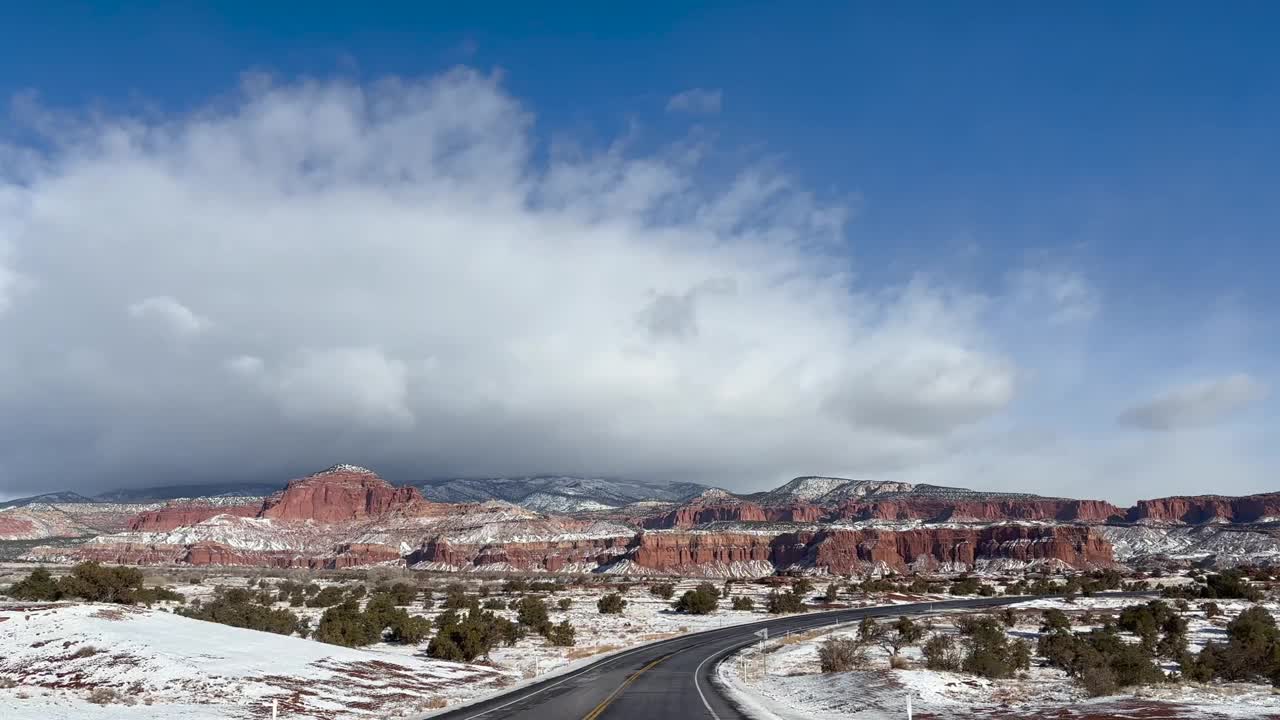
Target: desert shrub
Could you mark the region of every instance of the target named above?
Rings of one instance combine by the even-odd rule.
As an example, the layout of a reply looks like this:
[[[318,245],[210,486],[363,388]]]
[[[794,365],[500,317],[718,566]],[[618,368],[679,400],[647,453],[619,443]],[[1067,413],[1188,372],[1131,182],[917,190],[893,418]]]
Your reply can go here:
[[[545,603],[541,598],[533,596],[524,596],[516,603],[517,622],[521,625],[545,636],[549,631],[551,627],[548,609]]]
[[[40,567],[34,570],[25,578],[13,584],[4,593],[14,599],[30,601],[53,601],[61,598],[61,592],[57,583],[46,568]]]
[[[529,592],[546,593],[554,593],[562,589],[560,585],[553,581],[536,581],[529,583],[528,588]],[[624,593],[627,588],[625,585],[621,585],[619,590]]]
[[[926,667],[931,670],[956,672],[961,669],[964,657],[954,638],[944,634],[935,634],[926,641],[922,649]]]
[[[153,588],[143,588],[135,592],[134,598],[136,602],[149,606],[154,603],[164,601],[171,601],[181,603],[187,602],[184,596],[168,587],[155,587]],[[268,604],[272,601],[270,594],[265,592],[261,593],[268,598],[264,604]]]
[[[1017,614],[1010,608],[1005,608],[1000,614],[1001,623],[1007,628],[1011,628],[1015,626],[1017,622]]]
[[[1262,601],[1262,593],[1260,589],[1249,584],[1243,572],[1238,570],[1229,570],[1218,574],[1206,576],[1202,596],[1211,599],[1244,599],[1254,602]]]
[[[948,590],[948,594],[961,596],[968,595],[973,595],[978,593],[981,586],[980,581],[974,577],[961,577],[952,583]]]
[[[599,613],[604,614],[622,614],[628,602],[623,599],[622,595],[618,593],[610,593],[600,598],[597,603]]]
[[[691,614],[709,614],[717,609],[719,594],[717,588],[710,583],[702,582],[695,589],[687,591],[673,604],[673,608],[679,612]]]
[[[1166,677],[1152,659],[1151,651],[1142,645],[1125,642],[1114,627],[1109,625],[1086,633],[1074,634],[1060,629],[1039,638],[1039,653],[1052,665],[1062,668],[1073,677],[1092,695],[1113,693],[1117,688],[1162,682]],[[1140,612],[1130,615],[1130,625],[1145,623]]]
[[[1042,622],[1040,628],[1040,633],[1052,633],[1058,631],[1071,631],[1071,623],[1069,617],[1062,611],[1055,608],[1047,609],[1042,612]]]
[[[1260,588],[1250,583],[1246,574],[1241,569],[1232,569],[1205,576],[1203,585],[1197,584],[1165,587],[1162,591],[1164,597],[1190,599],[1245,599],[1255,603],[1262,600],[1263,594]]]
[[[1090,697],[1098,697],[1112,695],[1118,692],[1120,686],[1109,666],[1102,664],[1094,664],[1085,668],[1079,676],[1079,683]]]
[[[814,585],[808,578],[799,578],[792,582],[792,592],[796,593],[802,596],[806,595],[814,591]]]
[[[766,610],[772,614],[782,614],[803,612],[805,608],[802,595],[793,590],[789,592],[779,592],[775,590],[770,592],[766,600]]]
[[[90,657],[101,652],[97,647],[90,645],[86,645],[77,649],[77,650],[69,656],[74,659],[80,659]]]
[[[133,568],[103,566],[93,562],[84,562],[74,566],[71,573],[58,580],[58,589],[61,597],[82,599],[92,602],[131,604],[136,602],[138,593],[142,591],[143,575],[140,570]]]
[[[346,598],[347,593],[345,588],[341,586],[327,586],[315,594],[308,598],[305,602],[306,606],[312,608],[328,608],[338,605],[343,602]]]
[[[822,672],[844,672],[866,666],[865,648],[855,640],[848,638],[834,637],[826,640],[819,646],[818,654]]]
[[[858,641],[865,644],[877,642],[885,632],[883,626],[879,625],[875,620],[869,617],[863,617],[858,626],[857,635]]]
[[[325,611],[314,634],[314,638],[322,642],[350,647],[357,647],[371,644],[379,641],[383,633],[383,628],[373,615],[361,611],[358,604],[351,598],[340,604],[329,608]]]
[[[1258,605],[1245,610],[1227,625],[1228,639],[1226,643],[1210,643],[1201,651],[1198,660],[1202,674],[1233,681],[1267,680],[1280,685],[1280,631],[1270,613]]]
[[[557,606],[559,610],[563,611],[567,611],[571,609],[573,605],[573,600],[570,598],[560,598],[557,602]]]
[[[505,580],[502,586],[502,592],[508,594],[525,593],[528,589],[528,583],[526,579],[518,578],[509,578]]]
[[[827,602],[832,602],[837,601],[839,589],[837,584],[833,582],[828,585],[824,594],[824,600]]]
[[[418,595],[418,591],[416,587],[408,583],[402,582],[397,582],[390,585],[382,584],[375,589],[375,593],[387,594],[393,599],[396,606],[406,606],[412,604]]]
[[[924,634],[924,630],[923,626],[915,622],[906,616],[901,616],[891,626],[894,632],[902,641],[904,647],[912,645],[920,640]]]
[[[447,610],[452,609],[458,610],[467,608],[470,604],[469,596],[467,595],[465,586],[460,583],[451,583],[445,587],[445,595],[442,607]]]
[[[732,599],[732,609],[739,611],[750,611],[754,610],[754,602],[751,597],[743,596],[737,596]]]
[[[571,647],[575,645],[575,629],[569,621],[566,620],[551,627],[546,636],[548,643],[554,646]]]
[[[88,702],[98,705],[104,705],[120,703],[123,699],[118,692],[110,688],[102,687],[97,687],[89,693]]]
[[[1211,601],[1203,603],[1199,606],[1199,609],[1204,612],[1207,618],[1212,618],[1221,614],[1221,610],[1217,603]]]
[[[417,645],[428,638],[432,624],[429,618],[417,615],[411,616],[402,609],[397,609],[390,619],[387,628],[387,640],[394,643]]]
[[[514,623],[498,617],[489,611],[471,610],[464,616],[450,609],[436,619],[437,632],[428,644],[427,655],[433,658],[458,662],[469,662],[486,655],[500,643],[513,644],[521,633]]]
[[[1188,640],[1187,636],[1188,624],[1184,618],[1175,614],[1165,619],[1161,626],[1161,636],[1156,648],[1157,655],[1171,660],[1175,660],[1180,657],[1188,650]]]
[[[1026,668],[1030,655],[1030,647],[1020,647],[1026,644],[1021,640],[1010,642],[1002,626],[992,618],[983,617],[977,619],[965,634],[969,637],[967,650],[961,665],[963,670],[972,674],[993,679],[1012,677],[1016,671]]]
[[[649,593],[660,598],[669,600],[673,597],[675,589],[675,585],[671,583],[657,583],[649,587]]]
[[[300,631],[302,625],[297,615],[288,610],[272,608],[257,601],[256,593],[240,588],[218,588],[208,601],[201,603],[193,603],[191,607],[176,609],[177,615],[232,626],[287,635]]]
[[[914,594],[924,594],[930,592],[931,588],[929,582],[922,577],[916,576],[907,587],[907,591]]]

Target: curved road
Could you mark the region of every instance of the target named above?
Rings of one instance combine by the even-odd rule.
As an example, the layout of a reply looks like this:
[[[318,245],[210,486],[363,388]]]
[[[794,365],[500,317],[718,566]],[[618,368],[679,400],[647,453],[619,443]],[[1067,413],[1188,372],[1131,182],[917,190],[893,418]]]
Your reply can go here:
[[[568,674],[536,683],[494,698],[430,717],[446,720],[646,720],[746,720],[747,716],[728,700],[712,681],[718,661],[736,650],[759,640],[754,633],[767,627],[771,638],[788,631],[799,631],[872,617],[926,614],[935,611],[997,606],[1037,599],[1033,597],[994,597],[940,602],[868,607],[785,616],[770,620],[689,634],[619,653]],[[1143,596],[1151,593],[1106,593],[1107,597]]]

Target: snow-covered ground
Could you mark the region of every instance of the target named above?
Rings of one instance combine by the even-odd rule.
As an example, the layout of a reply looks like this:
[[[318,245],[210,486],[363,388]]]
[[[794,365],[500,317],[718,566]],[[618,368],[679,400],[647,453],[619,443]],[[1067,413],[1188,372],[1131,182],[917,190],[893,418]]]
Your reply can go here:
[[[544,594],[552,622],[570,621],[576,628],[575,647],[553,647],[533,633],[512,647],[497,647],[484,664],[462,665],[435,661],[425,657],[425,647],[382,643],[357,650],[188,619],[167,612],[176,605],[168,602],[151,609],[79,603],[40,604],[0,602],[0,720],[137,718],[141,720],[269,717],[267,699],[278,698],[284,719],[358,717],[376,703],[380,717],[419,713],[482,696],[524,681],[557,673],[610,653],[685,633],[764,619],[765,585],[735,583],[731,595],[752,597],[755,611],[734,611],[724,599],[715,613],[699,616],[678,614],[670,609],[670,601],[650,594],[649,583],[597,583]],[[237,587],[256,586],[257,578],[228,574],[207,576],[200,582],[171,585],[190,600],[211,598],[217,586]],[[406,610],[433,618],[442,613],[442,587],[456,578],[440,578],[430,604],[417,600]],[[602,615],[597,609],[598,598],[621,589],[628,603],[622,615]],[[514,599],[500,592],[501,581],[462,578],[472,594],[484,587],[490,598]],[[326,609],[276,604],[316,623]],[[90,702],[90,694],[100,687],[119,693],[104,706]],[[698,584],[690,580],[676,583],[676,596]],[[320,587],[354,582],[315,578]],[[515,620],[515,612],[501,608],[495,613]],[[561,599],[569,599],[570,609],[558,608]]]
[[[924,670],[919,646],[902,651],[911,669],[888,669],[888,652],[876,647],[869,652],[869,669],[840,673],[821,674],[817,649],[825,638],[856,635],[853,625],[759,643],[726,660],[718,669],[721,682],[760,720],[874,720],[904,717],[908,694],[917,713],[934,717],[1012,718],[1110,718],[1114,717],[1205,718],[1280,718],[1280,695],[1267,686],[1243,684],[1175,684],[1137,689],[1124,695],[1089,699],[1062,671],[1033,663],[1031,670],[1014,679],[993,681],[964,674]],[[1056,607],[1072,615],[1076,631],[1087,628],[1080,619],[1085,613],[1118,613],[1120,607],[1143,602],[1137,599],[1079,598],[1073,604],[1054,598],[1013,605],[1020,619],[1009,633],[1034,641],[1044,608]],[[1250,604],[1239,601],[1217,601],[1226,616],[1207,620],[1200,611],[1188,613],[1190,647],[1194,652],[1210,639],[1223,639],[1225,622]],[[935,632],[954,632],[952,613],[935,618]],[[1274,603],[1267,608],[1280,615]]]
[[[349,649],[317,642],[188,619],[164,611],[86,603],[30,604],[0,604],[0,714],[7,720],[105,720],[109,718],[184,720],[269,717],[270,700],[278,701],[282,718],[326,720],[333,718],[390,717],[414,714],[517,681],[514,674],[492,668],[436,661],[413,655]]]

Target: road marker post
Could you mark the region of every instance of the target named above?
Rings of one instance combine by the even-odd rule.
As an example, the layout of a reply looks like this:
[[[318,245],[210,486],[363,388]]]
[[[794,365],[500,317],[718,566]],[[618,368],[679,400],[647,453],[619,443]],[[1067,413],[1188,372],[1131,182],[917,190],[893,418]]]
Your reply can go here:
[[[767,666],[767,654],[765,645],[768,639],[768,629],[767,627],[753,633],[756,636],[761,638],[760,650],[763,666],[764,675],[763,680],[767,682],[767,675],[768,671]]]

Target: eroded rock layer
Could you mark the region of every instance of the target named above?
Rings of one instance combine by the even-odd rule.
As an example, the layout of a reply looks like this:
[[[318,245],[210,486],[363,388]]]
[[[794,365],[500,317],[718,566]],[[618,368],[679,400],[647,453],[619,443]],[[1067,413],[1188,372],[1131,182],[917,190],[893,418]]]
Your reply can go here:
[[[80,545],[32,549],[30,559],[150,564],[235,565],[270,567],[336,568],[388,563],[438,570],[465,570],[740,575],[811,569],[841,574],[887,569],[898,571],[1048,566],[1087,569],[1154,556],[1230,563],[1280,560],[1280,532],[1270,530],[1280,519],[1280,493],[1234,498],[1207,496],[1146,500],[1126,509],[1099,501],[813,476],[796,479],[773,491],[742,496],[710,488],[682,503],[647,501],[599,510],[561,514],[495,501],[460,504],[426,501],[416,487],[397,487],[360,466],[340,465],[295,481],[268,498],[200,498],[133,507],[128,517],[94,502],[0,508],[0,539],[95,536]]]

